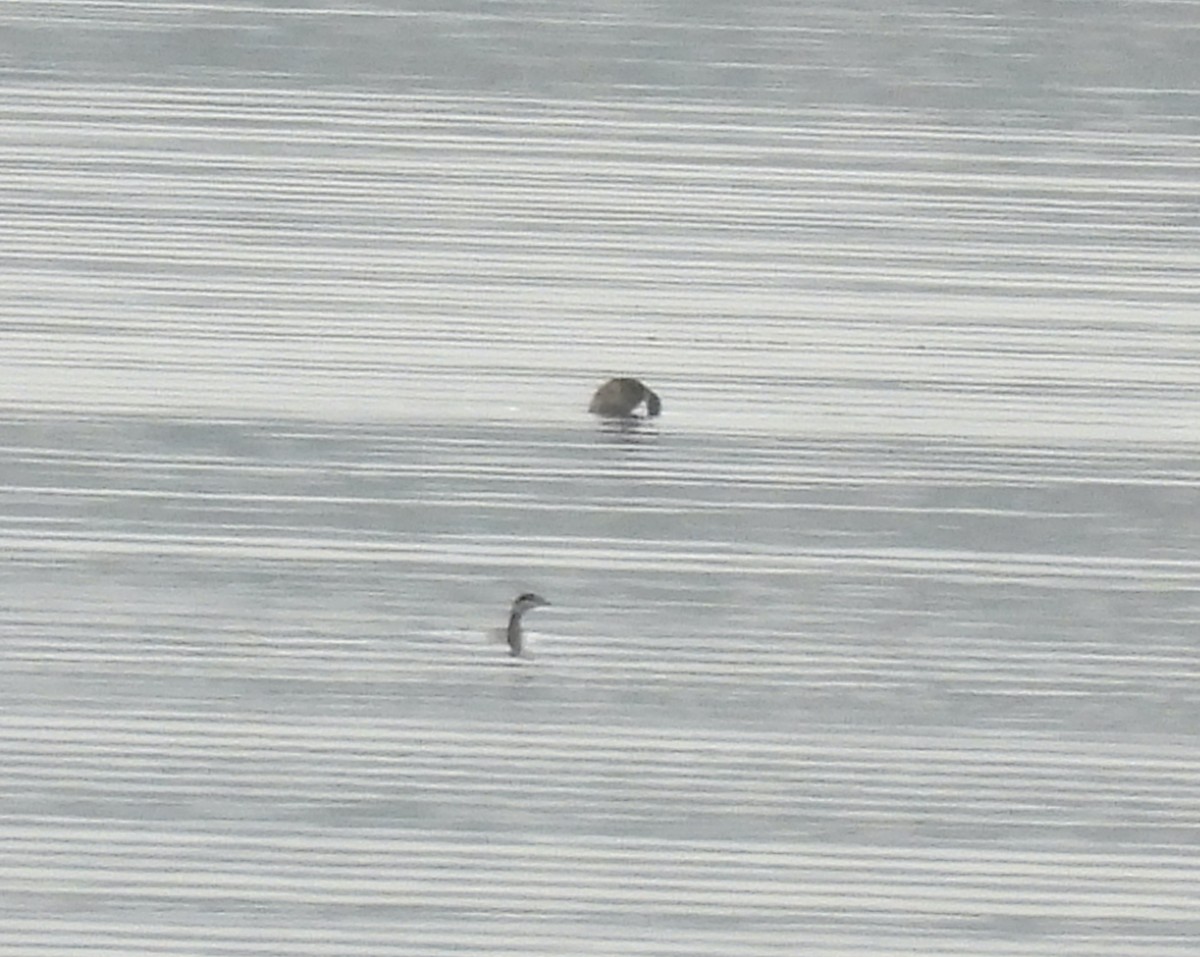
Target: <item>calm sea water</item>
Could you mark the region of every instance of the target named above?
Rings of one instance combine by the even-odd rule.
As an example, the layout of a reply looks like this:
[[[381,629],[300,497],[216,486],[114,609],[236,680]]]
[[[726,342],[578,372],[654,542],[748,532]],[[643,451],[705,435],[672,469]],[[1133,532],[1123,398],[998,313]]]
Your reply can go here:
[[[1005,4],[978,15],[939,5],[474,6],[10,3],[0,13],[5,85],[0,97],[0,545],[0,947],[6,955],[828,954],[1192,955],[1200,934],[1200,3]],[[640,375],[664,397],[661,419],[614,426],[585,414],[590,391],[611,374]],[[523,589],[554,602],[528,617],[534,656],[516,662],[486,637]]]

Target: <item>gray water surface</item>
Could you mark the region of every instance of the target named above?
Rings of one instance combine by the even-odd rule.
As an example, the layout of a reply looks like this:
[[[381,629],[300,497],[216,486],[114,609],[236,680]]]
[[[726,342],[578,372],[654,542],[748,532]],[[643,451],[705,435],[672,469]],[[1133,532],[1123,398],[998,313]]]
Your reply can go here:
[[[11,3],[0,12],[6,80],[0,99],[0,548],[0,949],[7,955],[900,955],[1190,955],[1200,939],[1200,312],[1200,64],[1197,3],[1004,4],[983,14],[926,3],[896,5],[480,6]],[[585,414],[591,390],[612,374],[640,375],[664,397],[661,419],[607,424]],[[487,637],[524,589],[554,602],[528,616],[533,656],[515,661]]]

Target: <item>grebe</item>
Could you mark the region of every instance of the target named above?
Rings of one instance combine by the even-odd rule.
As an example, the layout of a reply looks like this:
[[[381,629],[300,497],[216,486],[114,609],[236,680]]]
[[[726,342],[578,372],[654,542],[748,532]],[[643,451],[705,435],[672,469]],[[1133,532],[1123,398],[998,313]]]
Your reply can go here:
[[[654,417],[660,414],[662,406],[659,396],[637,379],[623,377],[610,379],[596,391],[589,406],[588,412],[607,417],[627,417],[632,415],[635,408],[644,401],[648,417]]]
[[[518,656],[522,654],[524,644],[523,640],[522,617],[525,612],[538,607],[550,605],[549,601],[534,593],[523,593],[516,598],[513,603],[506,631],[506,637],[511,656]]]

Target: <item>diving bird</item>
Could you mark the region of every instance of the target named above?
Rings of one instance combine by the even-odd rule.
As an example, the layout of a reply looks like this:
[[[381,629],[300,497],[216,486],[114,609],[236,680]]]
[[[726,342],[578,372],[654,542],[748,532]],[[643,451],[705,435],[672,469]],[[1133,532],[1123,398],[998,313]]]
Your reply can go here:
[[[535,608],[552,604],[548,601],[535,593],[523,593],[514,600],[511,611],[505,635],[512,656],[521,656],[524,645],[524,636],[522,626],[522,616],[528,611]]]
[[[659,396],[636,378],[612,378],[595,392],[588,409],[590,413],[608,417],[630,417],[634,409],[644,401],[648,418],[660,415],[662,405]]]

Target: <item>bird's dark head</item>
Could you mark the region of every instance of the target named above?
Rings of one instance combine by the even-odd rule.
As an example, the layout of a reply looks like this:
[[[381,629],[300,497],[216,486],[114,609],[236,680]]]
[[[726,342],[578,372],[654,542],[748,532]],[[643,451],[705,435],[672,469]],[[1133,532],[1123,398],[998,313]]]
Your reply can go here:
[[[513,604],[513,613],[520,614],[530,609],[552,604],[547,600],[535,593],[523,593],[516,598]]]

